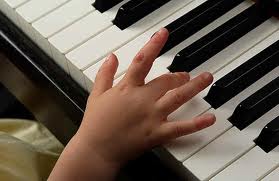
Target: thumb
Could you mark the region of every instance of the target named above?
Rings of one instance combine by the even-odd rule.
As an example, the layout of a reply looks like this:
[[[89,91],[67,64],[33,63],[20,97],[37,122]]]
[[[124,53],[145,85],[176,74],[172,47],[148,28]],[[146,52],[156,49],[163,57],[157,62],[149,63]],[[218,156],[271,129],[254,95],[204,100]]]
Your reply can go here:
[[[98,96],[102,94],[112,87],[115,74],[117,70],[118,65],[118,61],[117,57],[113,54],[110,54],[99,70],[96,76],[92,92],[93,97]]]

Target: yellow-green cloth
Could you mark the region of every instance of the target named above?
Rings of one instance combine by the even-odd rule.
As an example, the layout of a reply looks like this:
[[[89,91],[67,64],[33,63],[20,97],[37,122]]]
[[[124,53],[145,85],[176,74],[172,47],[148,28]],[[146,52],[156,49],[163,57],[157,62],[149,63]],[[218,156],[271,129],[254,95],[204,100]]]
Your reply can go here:
[[[63,145],[41,124],[37,122],[25,120],[13,119],[0,119],[0,181],[37,181],[46,180],[50,173],[53,167],[63,149]]]

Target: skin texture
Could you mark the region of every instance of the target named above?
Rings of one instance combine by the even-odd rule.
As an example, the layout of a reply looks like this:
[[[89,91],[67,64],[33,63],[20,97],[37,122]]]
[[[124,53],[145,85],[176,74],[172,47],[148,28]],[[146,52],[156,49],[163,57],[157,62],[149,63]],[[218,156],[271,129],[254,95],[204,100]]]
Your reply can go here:
[[[48,180],[88,180],[109,181],[113,180],[119,169],[129,160],[134,158],[142,153],[146,150],[181,136],[187,135],[203,129],[215,123],[215,116],[211,114],[202,115],[191,120],[180,120],[176,122],[169,122],[166,117],[212,83],[214,77],[209,73],[204,73],[195,78],[191,79],[188,73],[171,73],[163,75],[145,84],[145,78],[150,70],[154,61],[167,40],[168,36],[168,31],[163,28],[153,36],[150,40],[140,51],[135,57],[125,76],[116,86],[112,87],[115,73],[117,69],[118,63],[117,57],[113,54],[109,55],[107,59],[100,69],[96,78],[93,90],[88,100],[86,111],[81,125],[78,131],[66,147],[59,159]]]

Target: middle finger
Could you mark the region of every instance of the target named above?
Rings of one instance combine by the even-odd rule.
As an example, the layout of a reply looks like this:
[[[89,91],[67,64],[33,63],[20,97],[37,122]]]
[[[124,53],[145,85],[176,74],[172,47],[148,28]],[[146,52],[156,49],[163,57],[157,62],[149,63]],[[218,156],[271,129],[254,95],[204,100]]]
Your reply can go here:
[[[167,116],[173,112],[196,95],[203,90],[212,83],[213,79],[213,76],[209,73],[204,73],[193,79],[184,85],[171,92],[170,92],[164,96],[156,102],[156,105],[160,113],[161,113]]]

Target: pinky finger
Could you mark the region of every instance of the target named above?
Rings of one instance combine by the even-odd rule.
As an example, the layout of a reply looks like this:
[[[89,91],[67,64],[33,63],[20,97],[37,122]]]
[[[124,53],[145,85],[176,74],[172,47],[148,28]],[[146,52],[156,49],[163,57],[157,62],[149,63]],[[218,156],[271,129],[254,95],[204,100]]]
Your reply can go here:
[[[188,135],[206,128],[214,124],[216,120],[215,116],[212,114],[208,113],[197,117],[191,120],[187,121],[176,121],[163,123],[158,129],[157,136],[160,139],[159,142],[163,143],[176,138],[183,136]]]

